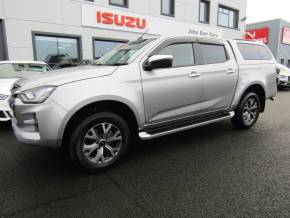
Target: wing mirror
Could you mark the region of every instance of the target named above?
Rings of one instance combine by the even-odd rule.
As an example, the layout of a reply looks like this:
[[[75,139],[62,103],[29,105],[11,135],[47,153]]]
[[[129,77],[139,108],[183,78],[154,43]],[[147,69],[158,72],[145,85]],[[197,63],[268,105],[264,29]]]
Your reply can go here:
[[[173,64],[173,56],[171,55],[154,55],[150,57],[149,57],[147,61],[145,63],[143,67],[145,71],[150,71],[154,69],[167,68],[171,68]]]

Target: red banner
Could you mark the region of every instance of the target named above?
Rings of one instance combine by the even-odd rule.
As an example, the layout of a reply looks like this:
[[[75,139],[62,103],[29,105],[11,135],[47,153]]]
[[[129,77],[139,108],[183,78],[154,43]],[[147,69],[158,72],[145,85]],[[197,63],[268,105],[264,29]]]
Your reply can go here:
[[[263,28],[256,29],[248,30],[247,30],[245,34],[245,39],[247,40],[254,41],[252,40],[263,42],[264,44],[268,44],[269,42],[269,37],[270,29],[267,27]]]

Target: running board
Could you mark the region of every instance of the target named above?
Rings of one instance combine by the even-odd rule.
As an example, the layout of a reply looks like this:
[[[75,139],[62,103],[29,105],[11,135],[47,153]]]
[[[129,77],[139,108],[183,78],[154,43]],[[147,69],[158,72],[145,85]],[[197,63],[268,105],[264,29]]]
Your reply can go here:
[[[140,139],[145,140],[149,140],[160,137],[184,131],[195,128],[207,125],[221,121],[233,118],[235,114],[233,111],[231,112],[225,116],[224,116],[210,120],[205,121],[181,127],[178,128],[165,131],[151,134],[144,131],[139,133],[139,135]]]

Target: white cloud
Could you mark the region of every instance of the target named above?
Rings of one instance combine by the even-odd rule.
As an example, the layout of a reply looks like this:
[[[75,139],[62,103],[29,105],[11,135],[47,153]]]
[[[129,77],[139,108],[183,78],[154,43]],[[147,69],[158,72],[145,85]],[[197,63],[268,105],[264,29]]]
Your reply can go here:
[[[247,23],[250,23],[273,19],[280,18],[287,20],[290,22],[290,11],[289,13],[290,7],[290,0],[248,0],[248,5],[247,14],[248,20],[247,18]]]

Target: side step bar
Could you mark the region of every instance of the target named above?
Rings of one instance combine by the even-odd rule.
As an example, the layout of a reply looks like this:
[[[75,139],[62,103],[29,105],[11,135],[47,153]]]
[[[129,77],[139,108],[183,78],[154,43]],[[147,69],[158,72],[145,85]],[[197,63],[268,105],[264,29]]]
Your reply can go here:
[[[233,111],[231,112],[229,112],[229,114],[225,116],[206,121],[185,126],[174,129],[156,133],[152,134],[150,134],[144,131],[139,133],[139,135],[140,139],[145,140],[149,140],[160,137],[184,131],[195,128],[211,124],[217,122],[233,118],[235,114]]]

